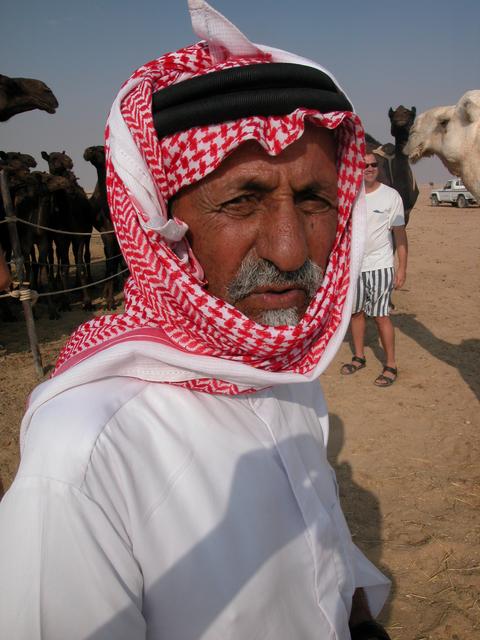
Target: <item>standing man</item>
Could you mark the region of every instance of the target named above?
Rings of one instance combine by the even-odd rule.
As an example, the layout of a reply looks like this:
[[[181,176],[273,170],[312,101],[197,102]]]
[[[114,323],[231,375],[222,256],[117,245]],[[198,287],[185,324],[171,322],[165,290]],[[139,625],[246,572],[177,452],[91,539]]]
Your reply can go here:
[[[389,636],[375,620],[388,592],[388,581],[353,544],[340,507],[335,479],[327,460],[328,412],[317,380],[342,341],[348,325],[360,260],[364,137],[361,122],[332,76],[314,63],[285,52],[254,44],[202,0],[190,0],[193,27],[202,41],[142,65],[122,87],[110,113],[106,132],[107,186],[112,220],[131,275],[125,287],[125,312],[93,319],[76,329],[61,355],[52,379],[33,391],[22,427],[22,459],[16,479],[0,505],[0,575],[7,588],[0,601],[1,637],[23,640],[241,640],[386,640]]]
[[[341,369],[342,375],[350,375],[365,367],[364,341],[367,315],[375,319],[385,356],[385,364],[382,372],[375,380],[375,385],[382,387],[390,386],[395,382],[398,373],[396,364],[394,327],[389,316],[391,294],[393,289],[402,287],[406,278],[408,248],[403,205],[399,194],[395,189],[378,182],[378,163],[374,154],[367,154],[365,158],[364,181],[367,206],[367,231],[365,251],[360,274],[358,279],[356,296],[351,323],[351,330],[354,347],[354,355],[351,363],[344,364]],[[394,248],[393,239],[394,237],[398,261],[397,269],[394,268]]]

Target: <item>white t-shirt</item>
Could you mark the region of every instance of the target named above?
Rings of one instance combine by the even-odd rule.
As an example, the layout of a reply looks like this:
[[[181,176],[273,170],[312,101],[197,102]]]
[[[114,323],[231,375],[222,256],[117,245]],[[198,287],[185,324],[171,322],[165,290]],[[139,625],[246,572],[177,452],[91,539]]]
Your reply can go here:
[[[398,192],[394,189],[381,183],[378,188],[372,192],[366,193],[367,213],[367,229],[365,249],[361,271],[371,271],[394,266],[394,257],[392,233],[392,227],[405,225],[403,202]]]
[[[27,430],[19,473],[0,505],[0,574],[5,588],[0,601],[1,637],[19,640],[242,640],[257,638],[272,640],[349,639],[348,620],[354,588],[364,586],[374,615],[385,601],[389,582],[363,555],[353,543],[341,511],[334,474],[327,460],[328,414],[318,382],[280,385],[249,395],[226,396],[195,392],[171,385],[126,378],[109,378],[78,386],[57,395],[37,408]]]

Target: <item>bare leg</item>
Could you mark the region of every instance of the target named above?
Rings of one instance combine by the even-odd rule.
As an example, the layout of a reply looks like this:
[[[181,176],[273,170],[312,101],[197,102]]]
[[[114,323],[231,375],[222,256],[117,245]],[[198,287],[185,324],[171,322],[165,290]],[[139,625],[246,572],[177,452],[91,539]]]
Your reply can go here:
[[[364,343],[366,324],[365,313],[361,311],[357,313],[352,315],[351,322],[351,328],[352,336],[354,347],[354,355],[363,358],[364,356]]]
[[[396,366],[395,355],[395,343],[394,328],[389,316],[380,316],[375,318],[381,341],[385,354],[386,359],[385,363],[387,366],[394,367]]]
[[[341,366],[340,373],[343,375],[349,375],[355,373],[360,369],[364,368],[366,363],[364,355],[364,341],[366,321],[364,312],[362,311],[352,315],[351,322],[351,329],[354,348],[354,356],[351,362]]]
[[[395,350],[395,341],[394,328],[389,316],[380,316],[375,318],[381,341],[385,354],[385,365],[392,368],[396,369]],[[384,371],[383,375],[388,378],[394,380],[396,375],[388,371]]]

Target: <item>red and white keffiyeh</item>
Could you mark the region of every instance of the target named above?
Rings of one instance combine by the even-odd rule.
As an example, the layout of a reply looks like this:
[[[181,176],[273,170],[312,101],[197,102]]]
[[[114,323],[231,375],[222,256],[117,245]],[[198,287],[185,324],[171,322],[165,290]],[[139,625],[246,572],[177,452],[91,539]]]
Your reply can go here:
[[[350,112],[321,113],[302,108],[282,117],[250,117],[223,124],[195,128],[158,140],[152,120],[152,94],[162,88],[190,77],[230,67],[272,61],[307,62],[284,52],[253,45],[229,23],[215,12],[206,35],[199,22],[206,23],[198,13],[199,5],[208,6],[197,2],[193,12],[194,27],[208,40],[156,59],[137,70],[124,86],[112,108],[106,130],[107,186],[111,213],[120,246],[131,273],[125,287],[125,313],[96,318],[80,326],[73,334],[60,355],[54,375],[64,372],[73,365],[98,352],[125,341],[145,340],[169,346],[194,357],[205,356],[242,363],[262,371],[305,374],[314,371],[340,324],[350,283],[352,208],[361,188],[363,176],[364,135],[358,115]],[[256,140],[269,155],[275,156],[302,136],[306,120],[335,131],[337,144],[338,188],[338,220],[336,237],[322,285],[298,326],[270,327],[255,323],[226,302],[208,294],[203,285],[203,275],[184,238],[186,227],[185,223],[167,218],[167,201],[183,187],[196,182],[216,169],[226,156],[246,140]],[[189,388],[216,393],[238,393],[245,390],[222,376],[203,375],[200,371],[195,378],[175,383]],[[223,27],[212,31],[212,24]]]

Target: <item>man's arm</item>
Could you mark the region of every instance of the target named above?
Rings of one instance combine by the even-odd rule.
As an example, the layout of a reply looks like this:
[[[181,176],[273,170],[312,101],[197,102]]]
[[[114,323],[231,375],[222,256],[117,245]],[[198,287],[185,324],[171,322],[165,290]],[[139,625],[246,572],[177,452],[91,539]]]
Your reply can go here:
[[[0,599],[0,626],[2,637],[20,640],[146,640],[146,626],[141,610],[142,576],[130,550],[115,530],[103,510],[77,489],[67,483],[39,477],[24,477],[15,481],[0,503],[0,573],[3,583],[8,586]]]
[[[401,226],[396,226],[392,227],[395,242],[398,264],[395,272],[394,289],[399,289],[405,284],[406,276],[408,253],[408,243],[405,225]]]

